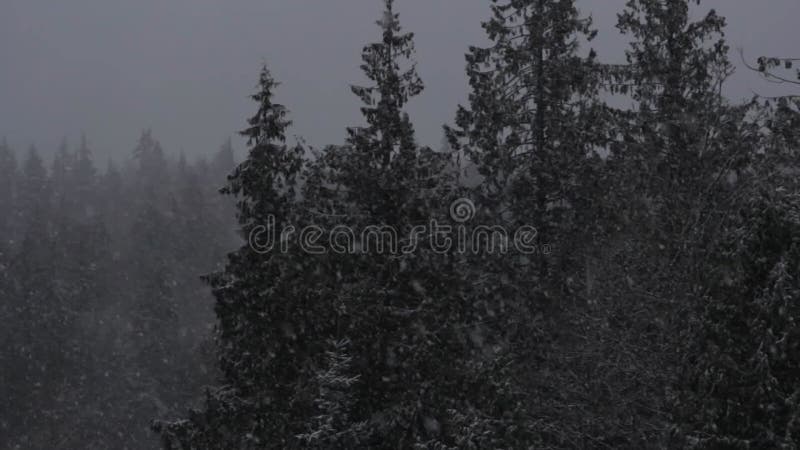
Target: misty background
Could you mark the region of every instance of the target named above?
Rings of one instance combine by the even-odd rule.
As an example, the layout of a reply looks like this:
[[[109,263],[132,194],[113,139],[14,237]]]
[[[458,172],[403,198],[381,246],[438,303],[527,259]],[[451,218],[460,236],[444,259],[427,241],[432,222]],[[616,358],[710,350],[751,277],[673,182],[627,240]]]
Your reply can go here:
[[[361,47],[373,37],[383,3],[376,0],[231,0],[143,0],[135,2],[116,0],[76,0],[68,2],[37,0],[4,0],[0,7],[0,133],[12,148],[24,149],[33,144],[48,158],[65,137],[74,145],[85,131],[101,168],[107,156],[128,157],[143,129],[150,128],[168,153],[209,156],[231,135],[240,159],[244,143],[236,133],[251,110],[249,99],[260,63],[265,60],[279,82],[277,98],[289,107],[294,124],[288,134],[301,136],[315,148],[344,141],[345,127],[361,124],[358,101],[348,86],[363,79],[359,70]],[[489,2],[477,0],[402,0],[396,5],[405,29],[415,33],[418,69],[427,89],[408,106],[421,144],[439,148],[443,124],[452,122],[457,104],[467,100],[464,54],[469,46],[487,43],[479,24],[489,16]],[[761,55],[792,55],[800,34],[795,22],[800,15],[800,2],[793,0],[748,1],[738,0],[710,0],[702,8],[715,8],[728,19],[727,38],[737,72],[727,84],[728,97],[736,99],[787,93],[789,88],[768,83],[743,67],[737,49],[741,48],[750,62]],[[616,14],[624,7],[624,0],[584,1],[579,2],[583,12],[591,14],[600,33],[592,45],[605,62],[623,62],[626,40],[615,30]]]
[[[165,448],[448,448],[692,448],[800,449],[800,112],[797,0],[768,1],[694,0],[352,0],[1,1],[0,6],[0,388],[1,449]],[[384,229],[415,231],[441,222],[473,236],[470,242],[441,251],[436,239],[414,239],[414,254],[383,252]],[[350,251],[310,252],[304,244],[336,244],[342,227],[361,235]],[[323,235],[291,237],[269,252],[258,236],[295,227]],[[506,231],[522,230],[527,251],[508,251]],[[376,249],[365,233],[381,225]]]

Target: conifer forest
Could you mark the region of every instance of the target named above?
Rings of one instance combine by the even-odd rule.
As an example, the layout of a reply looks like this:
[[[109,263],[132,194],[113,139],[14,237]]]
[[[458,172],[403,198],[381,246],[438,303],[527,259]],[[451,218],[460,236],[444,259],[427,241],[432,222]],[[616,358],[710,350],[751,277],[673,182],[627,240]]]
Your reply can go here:
[[[437,99],[426,87],[417,36],[405,21],[404,0],[373,0],[372,39],[361,44],[359,78],[342,81],[361,119],[341,130],[342,140],[311,145],[296,131],[293,103],[277,74],[296,70],[253,54],[251,76],[227,96],[250,96],[231,139],[220,139],[205,156],[161,144],[157,126],[127,122],[139,136],[108,157],[99,157],[89,122],[83,135],[52,148],[1,138],[13,129],[0,126],[0,449],[786,449],[800,450],[800,77],[798,54],[751,54],[727,40],[728,20],[706,0],[624,0],[611,27],[596,27],[592,12],[604,2],[571,0],[490,0],[472,25],[485,40],[461,43],[464,101],[447,106],[452,112],[433,147],[421,142],[411,106],[420,96]],[[730,78],[741,71],[786,89],[781,95],[752,94],[742,101],[725,94]],[[624,37],[624,60],[610,62],[593,43],[607,32]],[[262,17],[264,28],[280,18]],[[286,43],[264,40],[264,48]]]

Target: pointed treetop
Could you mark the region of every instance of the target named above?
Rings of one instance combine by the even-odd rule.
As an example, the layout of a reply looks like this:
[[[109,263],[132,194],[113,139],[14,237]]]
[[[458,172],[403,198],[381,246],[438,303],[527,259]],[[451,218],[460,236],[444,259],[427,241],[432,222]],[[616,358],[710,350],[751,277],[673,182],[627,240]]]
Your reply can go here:
[[[232,140],[229,136],[214,156],[213,161],[214,170],[220,174],[228,174],[235,166],[234,150],[233,149]]]
[[[184,172],[187,168],[187,162],[185,152],[183,148],[181,147],[179,152],[178,167],[181,172]]]
[[[96,172],[92,158],[92,152],[89,147],[88,140],[85,133],[82,133],[80,146],[77,151],[77,158],[78,170],[84,174],[93,174]]]
[[[160,143],[152,137],[152,133],[151,129],[146,129],[141,132],[137,146],[134,150],[134,157],[141,160],[142,159],[158,153],[162,153]]]
[[[258,112],[248,120],[249,127],[239,133],[248,138],[248,145],[260,146],[274,141],[285,142],[285,131],[292,122],[286,118],[288,112],[283,105],[272,102],[273,91],[279,84],[273,78],[265,63],[259,76],[258,91],[250,97],[259,104]]]
[[[46,178],[46,170],[44,167],[43,161],[39,155],[38,151],[34,145],[31,145],[29,148],[27,157],[25,162],[24,169],[25,174],[29,176],[33,176],[41,178]]]
[[[57,166],[69,166],[70,155],[68,138],[62,137],[58,150],[54,158],[53,163],[54,168]],[[58,168],[62,169],[65,167],[60,167]]]
[[[16,155],[8,145],[5,136],[0,141],[0,169],[4,169],[6,174],[15,171],[17,167]]]
[[[402,152],[411,151],[415,146],[413,127],[403,108],[410,98],[422,92],[424,86],[416,71],[416,65],[413,59],[414,50],[413,33],[401,33],[398,14],[392,11],[392,0],[386,0],[383,18],[377,22],[383,31],[381,41],[366,45],[362,51],[362,70],[367,78],[373,83],[369,86],[351,86],[352,92],[360,98],[363,104],[361,111],[368,125],[367,127],[355,127],[348,129],[349,137],[347,142],[368,151],[383,167],[387,166],[398,149]]]
[[[90,153],[87,136],[86,137],[85,131],[81,133],[80,141],[79,154],[81,154]]]
[[[384,15],[382,19],[376,22],[384,31],[400,31],[399,24],[399,15],[393,12],[393,0],[384,0],[385,8]]]
[[[76,169],[78,176],[86,180],[93,178],[96,174],[96,169],[93,162],[91,149],[89,147],[88,140],[84,132],[82,133],[80,146],[76,153]]]

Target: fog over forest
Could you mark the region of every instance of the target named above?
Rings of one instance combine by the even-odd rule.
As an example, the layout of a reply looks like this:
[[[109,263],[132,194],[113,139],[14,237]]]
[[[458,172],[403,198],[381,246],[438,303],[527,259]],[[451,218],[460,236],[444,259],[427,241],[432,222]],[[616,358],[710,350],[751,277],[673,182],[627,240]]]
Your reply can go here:
[[[265,60],[282,85],[278,98],[290,99],[294,125],[288,135],[298,134],[317,147],[344,141],[346,127],[360,122],[358,99],[351,95],[348,86],[365,80],[359,69],[361,47],[375,38],[374,20],[382,10],[381,0],[236,0],[224,2],[213,0],[141,0],[134,2],[95,0],[50,1],[46,0],[4,0],[0,7],[0,133],[18,150],[35,143],[42,153],[53,154],[64,137],[77,144],[83,131],[91,138],[95,154],[104,164],[106,156],[127,157],[143,128],[151,128],[168,152],[210,156],[229,135],[241,156],[245,142],[235,134],[251,108],[247,95],[256,81],[254,73]],[[488,17],[488,0],[403,0],[395,5],[407,29],[415,33],[419,70],[427,89],[407,106],[421,143],[434,147],[440,144],[443,124],[452,122],[454,105],[466,102],[469,89],[464,69],[467,46],[489,43],[479,23]],[[762,55],[792,55],[800,35],[795,24],[800,5],[796,0],[770,0],[767,8],[760,2],[736,0],[703,0],[703,8],[716,8],[727,20],[726,35],[733,65],[743,68],[737,49],[742,48],[750,60]],[[626,0],[577,0],[577,5],[585,15],[591,14],[600,33],[592,44],[604,61],[622,63],[628,40],[614,26]],[[766,96],[791,93],[785,86],[773,86],[746,70],[736,71],[725,88],[732,99],[750,98],[755,91]]]
[[[799,3],[794,0],[759,2],[724,0],[394,0],[72,1],[3,0],[0,14],[0,449],[608,449],[798,449],[800,442],[800,111]]]

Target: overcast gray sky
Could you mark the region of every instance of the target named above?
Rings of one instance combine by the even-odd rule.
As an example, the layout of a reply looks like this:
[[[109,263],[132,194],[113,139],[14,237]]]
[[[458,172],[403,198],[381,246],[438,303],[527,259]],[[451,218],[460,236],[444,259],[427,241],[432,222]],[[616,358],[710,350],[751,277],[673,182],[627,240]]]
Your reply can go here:
[[[374,21],[379,17],[383,2],[375,0],[0,0],[0,134],[19,150],[33,143],[49,154],[64,136],[74,143],[84,130],[98,155],[130,153],[142,128],[150,127],[167,150],[175,153],[182,148],[189,154],[208,154],[216,150],[223,140],[241,128],[255,106],[247,99],[255,84],[260,63],[265,60],[282,84],[277,98],[291,109],[295,133],[317,146],[343,141],[346,126],[361,124],[357,99],[349,92],[348,84],[363,81],[359,70],[361,46],[380,36]],[[422,144],[439,146],[442,124],[451,121],[458,103],[464,103],[467,92],[463,55],[470,44],[484,43],[480,21],[488,16],[489,0],[396,0],[404,29],[416,32],[417,60],[427,90],[409,106]],[[742,47],[752,59],[761,54],[798,56],[796,46],[800,41],[800,0],[706,0],[704,7],[714,7],[729,19],[728,36],[734,62],[740,64],[735,48]],[[622,61],[625,41],[613,26],[625,0],[581,0],[582,11],[593,14],[600,35],[593,45],[604,60]],[[731,82],[728,93],[735,98],[751,96],[753,91],[770,94],[786,90],[765,84],[757,75],[741,69]],[[243,143],[237,139],[237,151],[241,156]]]

